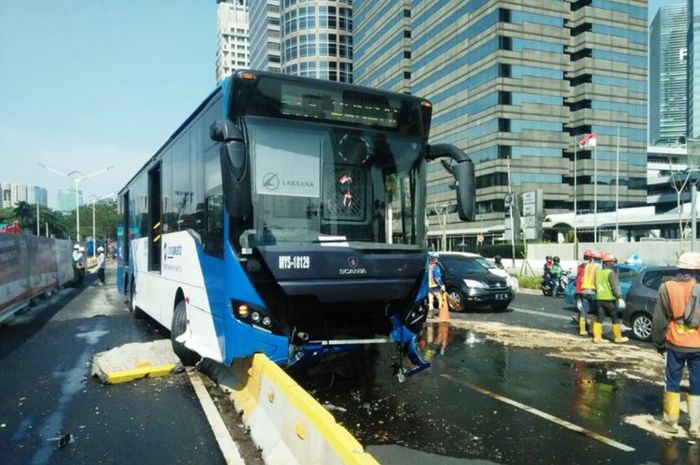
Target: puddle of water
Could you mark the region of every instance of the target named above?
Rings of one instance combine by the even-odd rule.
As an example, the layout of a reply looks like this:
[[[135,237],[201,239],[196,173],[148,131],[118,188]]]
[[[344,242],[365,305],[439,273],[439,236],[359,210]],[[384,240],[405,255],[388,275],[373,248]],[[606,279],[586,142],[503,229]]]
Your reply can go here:
[[[296,379],[319,400],[337,407],[332,414],[366,446],[400,446],[404,449],[380,449],[390,456],[381,463],[443,463],[420,458],[419,454],[431,454],[452,460],[486,460],[501,464],[523,463],[522,451],[528,451],[528,463],[622,463],[686,463],[669,461],[662,441],[651,439],[642,432],[622,423],[623,416],[633,413],[651,413],[658,416],[661,409],[661,391],[658,387],[617,376],[611,365],[547,358],[542,351],[508,347],[485,339],[479,335],[452,328],[446,338],[438,324],[429,327],[419,345],[433,364],[431,369],[399,384],[394,374],[399,362],[394,347],[388,345],[369,349],[347,365],[362,368],[350,376],[340,376],[343,360],[336,360],[324,370],[318,369]],[[624,452],[471,389],[469,385],[477,386],[633,447],[636,452]],[[680,445],[679,456],[686,460],[691,455],[687,445]],[[464,383],[449,381],[444,375]],[[415,450],[415,458],[407,458]]]

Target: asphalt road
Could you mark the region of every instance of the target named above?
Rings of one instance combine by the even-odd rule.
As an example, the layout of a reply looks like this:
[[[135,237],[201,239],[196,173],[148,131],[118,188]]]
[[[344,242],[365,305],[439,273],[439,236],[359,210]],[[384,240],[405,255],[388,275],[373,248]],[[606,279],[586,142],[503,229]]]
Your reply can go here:
[[[167,336],[152,322],[133,319],[115,290],[113,271],[108,269],[108,286],[98,288],[89,274],[86,289],[64,289],[49,299],[17,316],[0,330],[0,462],[4,465],[91,464],[225,464],[213,435],[185,374],[106,387],[89,375],[93,354],[125,343],[158,339]]]
[[[394,372],[397,361],[395,350],[387,346],[365,353],[344,367],[339,360],[299,381],[319,400],[330,405],[335,415],[383,465],[404,465],[408,463],[428,463],[440,465],[533,464],[553,465],[558,464],[700,464],[700,446],[682,441],[660,440],[623,421],[625,416],[641,414],[661,415],[662,387],[617,376],[607,364],[593,364],[547,357],[543,351],[510,347],[452,328],[444,356],[432,348],[432,368],[399,385]],[[574,311],[561,299],[519,293],[510,308],[504,312],[483,311],[452,315],[455,319],[492,321],[570,333],[577,331],[571,320]],[[437,324],[431,333],[439,334]],[[347,366],[358,368],[354,374]]]

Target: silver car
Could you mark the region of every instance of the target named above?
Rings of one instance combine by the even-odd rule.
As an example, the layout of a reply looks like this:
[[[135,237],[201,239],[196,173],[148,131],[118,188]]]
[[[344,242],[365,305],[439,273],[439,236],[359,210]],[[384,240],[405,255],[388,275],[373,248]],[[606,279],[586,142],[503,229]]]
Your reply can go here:
[[[656,304],[659,289],[661,284],[675,276],[678,272],[678,268],[669,266],[648,267],[642,270],[637,278],[633,281],[625,299],[626,307],[623,311],[622,317],[623,321],[631,327],[634,337],[643,341],[651,341],[652,325],[654,308]]]

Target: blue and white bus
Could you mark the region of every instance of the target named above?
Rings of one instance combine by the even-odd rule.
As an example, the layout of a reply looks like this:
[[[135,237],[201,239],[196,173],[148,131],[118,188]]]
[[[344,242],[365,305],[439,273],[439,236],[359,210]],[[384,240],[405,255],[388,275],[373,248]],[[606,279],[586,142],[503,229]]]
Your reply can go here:
[[[460,217],[470,219],[473,214],[474,172],[471,160],[453,145],[428,145],[431,105],[426,99],[344,84],[254,71],[239,71],[220,84],[119,193],[121,215],[118,284],[134,313],[145,312],[170,330],[175,352],[187,365],[203,357],[228,364],[237,358],[261,352],[282,365],[367,344],[394,341],[405,347],[415,364],[422,363],[415,353],[415,334],[421,330],[427,314],[424,302],[427,293],[425,216],[426,193],[426,161],[444,157],[443,164],[455,177]]]

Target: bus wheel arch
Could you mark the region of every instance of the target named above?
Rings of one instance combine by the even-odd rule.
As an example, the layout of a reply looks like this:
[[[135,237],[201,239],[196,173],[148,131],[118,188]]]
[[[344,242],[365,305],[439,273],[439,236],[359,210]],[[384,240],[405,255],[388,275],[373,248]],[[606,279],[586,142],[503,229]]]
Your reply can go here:
[[[170,330],[171,343],[173,351],[181,361],[184,366],[193,366],[202,358],[195,352],[185,347],[182,343],[177,341],[177,338],[185,332],[187,328],[187,313],[186,304],[183,291],[180,289],[176,292],[175,303]]]

